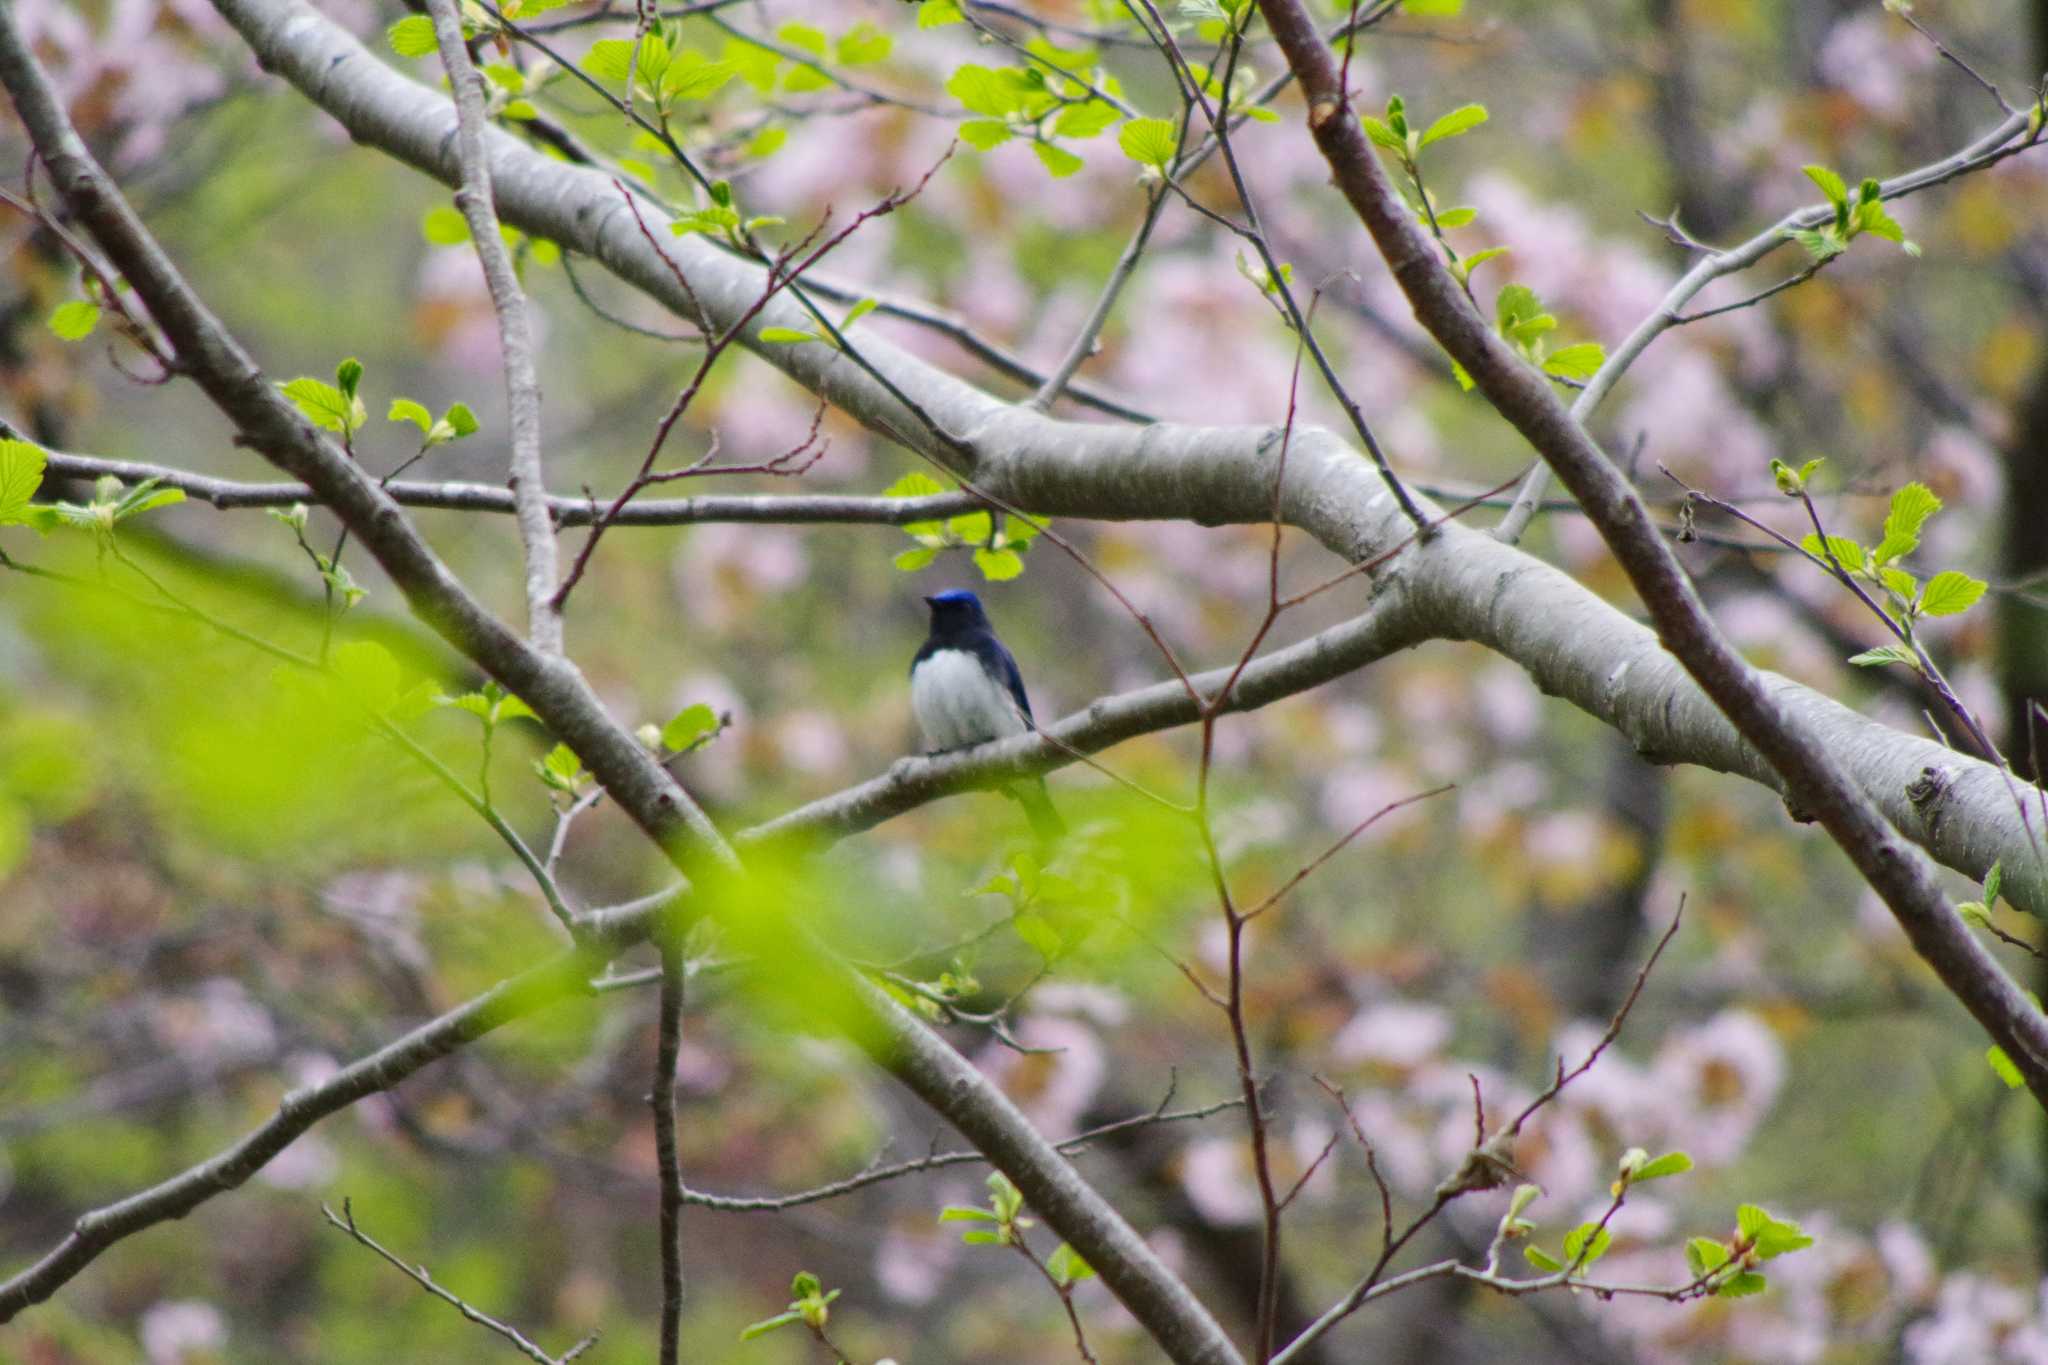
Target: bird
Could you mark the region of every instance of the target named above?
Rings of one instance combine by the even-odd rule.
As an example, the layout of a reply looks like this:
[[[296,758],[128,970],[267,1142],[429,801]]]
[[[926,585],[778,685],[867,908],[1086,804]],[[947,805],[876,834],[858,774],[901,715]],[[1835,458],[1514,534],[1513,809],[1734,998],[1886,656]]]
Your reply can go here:
[[[949,590],[923,598],[930,610],[930,633],[912,660],[909,672],[912,710],[931,754],[942,753],[1020,734],[1037,728],[1016,660],[998,637],[977,595],[969,590]],[[1036,837],[1042,842],[1051,843],[1065,834],[1066,826],[1051,802],[1042,777],[1034,776],[1005,791],[1022,805]]]

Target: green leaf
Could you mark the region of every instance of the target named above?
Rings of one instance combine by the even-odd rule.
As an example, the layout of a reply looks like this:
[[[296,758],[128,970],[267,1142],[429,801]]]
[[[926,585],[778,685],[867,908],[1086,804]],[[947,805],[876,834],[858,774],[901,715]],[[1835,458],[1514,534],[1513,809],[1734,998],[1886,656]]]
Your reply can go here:
[[[1174,125],[1170,120],[1155,118],[1141,118],[1127,121],[1119,131],[1118,146],[1130,160],[1166,172],[1176,153],[1176,139]]]
[[[406,58],[418,58],[435,52],[438,46],[432,19],[423,15],[413,15],[397,20],[386,29],[386,43],[396,55]]]
[[[1682,1174],[1693,1169],[1694,1163],[1686,1152],[1674,1151],[1653,1159],[1638,1169],[1632,1179],[1637,1183]]]
[[[1995,904],[1998,899],[2002,885],[2002,860],[1994,862],[1983,880],[1984,902],[1987,908]]]
[[[1407,152],[1406,140],[1383,120],[1370,114],[1361,115],[1361,122],[1371,142],[1378,147],[1405,157]]]
[[[181,503],[187,499],[184,491],[176,488],[156,488],[157,479],[151,478],[128,492],[113,509],[113,518],[118,521],[161,507]]]
[[[739,73],[724,61],[714,61],[692,49],[685,48],[676,53],[662,72],[658,89],[665,98],[681,100],[704,100],[714,94]]]
[[[438,205],[428,210],[422,217],[421,226],[423,236],[430,244],[447,246],[464,244],[470,240],[468,224],[462,213],[451,205]]]
[[[967,1231],[962,1234],[962,1243],[969,1245],[981,1245],[1002,1246],[1008,1244],[1008,1239],[1002,1231],[989,1231],[976,1229]]]
[[[2024,1085],[2024,1077],[2005,1051],[1997,1045],[1993,1045],[1986,1051],[1986,1060],[1995,1074],[2008,1088],[2017,1090]]]
[[[302,377],[280,384],[280,389],[312,423],[324,429],[346,435],[358,429],[368,421],[368,414],[360,400],[351,400],[335,387],[317,379]]]
[[[47,461],[46,453],[35,445],[15,439],[0,439],[0,526],[29,523],[30,500],[41,484]]]
[[[624,39],[600,39],[592,44],[583,58],[582,67],[590,75],[602,82],[621,84],[625,81],[633,63],[633,41]]]
[[[47,325],[56,336],[65,341],[79,341],[90,335],[98,324],[102,311],[99,305],[87,300],[71,300],[60,304],[50,313]]]
[[[795,344],[820,340],[823,339],[813,332],[779,326],[763,327],[758,334],[758,339],[764,343],[775,344]]]
[[[335,647],[329,658],[330,669],[342,688],[370,711],[380,713],[397,697],[400,677],[399,664],[387,648],[373,641],[350,641]]]
[[[821,28],[791,20],[777,27],[776,37],[786,44],[821,60],[827,56],[828,36]]]
[[[1967,610],[1981,598],[1987,589],[1988,584],[1959,571],[1950,570],[1939,573],[1927,582],[1919,603],[1919,611],[1926,616],[1944,616],[1958,614]]]
[[[1085,139],[1096,136],[1117,122],[1122,115],[1114,106],[1100,99],[1091,99],[1083,103],[1070,105],[1063,109],[1053,122],[1052,131],[1059,136]]]
[[[928,567],[936,558],[939,552],[936,547],[917,547],[900,552],[895,556],[893,562],[896,568],[905,572],[914,572]]]
[[[864,297],[851,307],[839,324],[839,331],[844,332],[879,306],[878,300],[872,297]]]
[[[1044,916],[1033,912],[1027,912],[1013,916],[1012,927],[1020,939],[1049,963],[1055,961],[1061,954],[1065,946],[1061,934]]]
[[[945,493],[947,489],[931,476],[920,471],[913,471],[905,474],[883,492],[882,496],[894,498],[922,497]]]
[[[1554,1274],[1565,1269],[1565,1264],[1533,1244],[1524,1247],[1523,1255],[1530,1264],[1539,1270]]]
[[[534,762],[535,772],[546,786],[556,790],[573,793],[582,775],[582,766],[576,754],[567,744],[557,743],[544,758]]]
[[[1469,207],[1457,207],[1438,212],[1434,215],[1436,226],[1444,231],[1466,226],[1477,219],[1477,209]]]
[[[1844,570],[1853,573],[1864,568],[1866,553],[1863,547],[1853,539],[1832,534],[1827,536],[1825,550],[1818,534],[1810,532],[1801,539],[1801,548],[1825,566],[1832,568],[1828,557],[1830,552]]]
[[[963,1206],[946,1206],[939,1216],[939,1222],[975,1221],[986,1222],[1001,1221],[996,1213],[986,1208]]]
[[[971,112],[1000,120],[1020,111],[1025,102],[1016,73],[974,64],[964,64],[953,73],[943,88]]]
[[[1464,0],[1406,0],[1402,10],[1411,17],[1453,17],[1463,12]]]
[[[836,60],[842,65],[851,66],[869,65],[886,60],[892,51],[893,41],[889,34],[867,20],[857,23],[837,40],[835,47]]]
[[[1606,358],[1604,348],[1600,343],[1586,342],[1560,348],[1545,358],[1542,369],[1549,374],[1577,380],[1587,380],[1597,373]]]
[[[715,732],[718,726],[718,716],[708,704],[696,703],[681,709],[661,730],[661,741],[666,749],[679,752],[689,748],[705,735]]]
[[[1689,1266],[1695,1278],[1700,1278],[1720,1269],[1728,1263],[1731,1253],[1726,1245],[1713,1239],[1701,1237],[1688,1240],[1686,1251]]]
[[[946,533],[960,543],[975,544],[987,542],[993,535],[993,519],[991,514],[984,510],[978,510],[951,517],[945,524]]]
[[[1567,1264],[1577,1263],[1581,1269],[1588,1267],[1602,1256],[1609,1249],[1612,1239],[1609,1231],[1595,1223],[1588,1222],[1579,1226],[1566,1236],[1563,1247],[1564,1256]]]
[[[1825,166],[1812,164],[1802,167],[1805,173],[1820,189],[1830,204],[1840,207],[1847,202],[1848,193],[1846,185],[1841,176]]]
[[[743,1342],[753,1340],[779,1328],[799,1322],[800,1314],[794,1310],[790,1310],[753,1323],[742,1329],[739,1339]]]
[[[1474,103],[1465,105],[1438,118],[1423,132],[1420,145],[1425,148],[1436,142],[1461,135],[1484,124],[1489,118],[1487,109],[1482,105]]]
[[[1910,650],[1898,645],[1886,645],[1864,651],[1849,658],[1847,662],[1858,667],[1879,667],[1897,663],[1918,669],[1918,660]]]
[[[1925,524],[1943,505],[1942,500],[1923,484],[1912,481],[1894,492],[1885,520],[1883,537],[1875,552],[1874,558],[1881,564],[1903,557],[1917,548]]]
[[[1064,178],[1080,171],[1085,163],[1082,157],[1052,143],[1041,141],[1034,141],[1031,148],[1053,178]]]
[[[1909,573],[1893,567],[1884,567],[1879,570],[1878,579],[1883,586],[1909,604],[1919,596],[1920,582]]]
[[[1717,1286],[1714,1292],[1717,1297],[1732,1298],[1747,1297],[1763,1292],[1767,1287],[1767,1277],[1755,1271],[1747,1271],[1738,1274]]]
[[[1094,1276],[1095,1272],[1071,1246],[1063,1241],[1047,1260],[1047,1269],[1058,1284],[1065,1286]]]
[[[923,30],[963,23],[965,16],[956,0],[920,0],[917,27]]]
[[[992,549],[984,547],[976,550],[973,555],[974,563],[988,581],[1004,581],[1015,578],[1023,572],[1023,559],[1012,549]]]
[[[466,404],[459,401],[451,404],[444,414],[442,420],[448,424],[453,431],[456,438],[466,437],[480,430],[480,424]]]
[[[786,144],[788,137],[788,128],[778,125],[771,125],[761,129],[744,147],[743,154],[752,159],[765,159],[781,149]]]
[[[987,151],[1008,141],[1015,135],[1009,124],[998,120],[972,120],[961,124],[957,131],[962,140],[980,150]]]
[[[1787,236],[1801,245],[1816,262],[1828,260],[1842,253],[1846,248],[1845,242],[1837,234],[1807,229],[1787,229]]]
[[[388,421],[408,421],[414,423],[424,435],[430,431],[433,425],[433,420],[429,411],[421,404],[408,398],[395,398],[391,403],[387,416]]]

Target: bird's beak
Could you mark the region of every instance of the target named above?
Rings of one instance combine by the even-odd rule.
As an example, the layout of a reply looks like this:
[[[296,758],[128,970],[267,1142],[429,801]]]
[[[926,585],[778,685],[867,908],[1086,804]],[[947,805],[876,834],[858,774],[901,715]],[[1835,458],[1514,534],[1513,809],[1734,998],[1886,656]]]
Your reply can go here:
[[[922,599],[926,605],[930,606],[935,604],[935,597],[927,595],[922,598]]]

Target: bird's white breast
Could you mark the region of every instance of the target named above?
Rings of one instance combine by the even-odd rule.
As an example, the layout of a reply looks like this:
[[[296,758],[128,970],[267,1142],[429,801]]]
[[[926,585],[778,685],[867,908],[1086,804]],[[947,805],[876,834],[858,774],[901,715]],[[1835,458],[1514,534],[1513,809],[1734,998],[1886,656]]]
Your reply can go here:
[[[975,656],[960,650],[940,650],[919,663],[911,678],[911,707],[930,751],[947,751],[1021,733],[1028,727],[1005,686],[989,675]]]

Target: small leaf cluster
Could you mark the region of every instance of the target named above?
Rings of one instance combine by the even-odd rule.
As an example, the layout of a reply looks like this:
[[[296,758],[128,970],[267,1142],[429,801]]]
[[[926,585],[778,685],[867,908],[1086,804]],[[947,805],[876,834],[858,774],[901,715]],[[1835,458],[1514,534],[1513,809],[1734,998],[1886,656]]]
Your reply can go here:
[[[1568,1271],[1577,1276],[1610,1250],[1612,1237],[1602,1220],[1581,1223],[1564,1237],[1561,1256],[1553,1255],[1532,1242],[1524,1248],[1524,1257],[1533,1267],[1551,1274]],[[1632,1147],[1620,1158],[1610,1192],[1618,1202],[1636,1185],[1689,1172],[1694,1164],[1687,1152],[1674,1151],[1652,1158],[1645,1149]],[[1517,1239],[1533,1231],[1533,1225],[1519,1216],[1541,1192],[1533,1185],[1518,1186],[1499,1228],[1502,1240]]]
[[[829,1321],[829,1305],[841,1295],[841,1289],[825,1291],[818,1277],[807,1271],[800,1271],[793,1278],[791,1285],[792,1300],[783,1312],[749,1325],[740,1332],[740,1341],[750,1341],[785,1326],[800,1323],[815,1332],[823,1329]]]
[[[1863,179],[1852,196],[1843,178],[1831,169],[1817,164],[1804,166],[1805,174],[1819,187],[1833,210],[1833,220],[1818,229],[1787,229],[1787,235],[1804,247],[1815,262],[1820,264],[1844,252],[1855,237],[1866,234],[1894,242],[1910,255],[1919,256],[1922,248],[1906,238],[1900,224],[1890,216],[1883,203],[1882,190],[1877,179]]]
[[[728,179],[711,181],[704,193],[708,203],[673,220],[670,225],[671,232],[679,236],[692,234],[721,235],[736,245],[745,245],[745,237],[760,228],[780,225],[786,220],[770,215],[743,217]],[[792,330],[770,328],[762,332],[765,340],[768,332]],[[797,333],[797,339],[812,339],[809,333]],[[849,321],[859,313],[853,313],[849,315]]]
[[[1901,663],[1921,672],[1921,657],[1910,644],[1912,624],[1919,618],[1958,615],[1978,603],[1989,584],[1957,570],[1942,571],[1923,582],[1898,564],[1918,547],[1925,525],[1944,504],[1926,485],[1914,481],[1896,490],[1891,500],[1878,544],[1867,548],[1851,537],[1810,532],[1799,542],[1802,549],[1823,567],[1877,587],[1883,594],[1887,618],[1907,636],[1910,643],[1881,646],[1854,656],[1848,661],[1861,667]],[[1820,461],[1812,460],[1795,472],[1775,461],[1771,467],[1782,491],[1790,486],[1789,496],[1803,496],[1805,485]]]
[[[304,502],[296,502],[286,509],[268,509],[268,515],[288,528],[321,577],[327,590],[342,612],[349,610],[367,595],[337,558],[317,551],[305,537],[309,522],[309,509]]]
[[[682,708],[657,732],[661,748],[673,754],[686,753],[711,742],[723,729],[727,721],[706,703],[693,703]]]
[[[148,511],[185,501],[184,491],[160,486],[160,480],[152,477],[130,488],[110,474],[97,479],[92,498],[86,503],[62,502],[39,504],[30,501],[42,484],[47,458],[44,451],[29,442],[0,438],[0,525],[28,525],[44,535],[61,527],[89,530],[102,537],[111,537],[118,523]]]
[[[1466,255],[1459,254],[1443,236],[1444,232],[1474,223],[1478,211],[1470,206],[1440,207],[1433,192],[1423,182],[1420,158],[1423,150],[1437,143],[1463,135],[1485,124],[1490,117],[1485,105],[1469,103],[1435,119],[1425,129],[1411,126],[1402,97],[1390,96],[1384,117],[1364,114],[1360,119],[1370,141],[1393,156],[1406,177],[1405,189],[1412,213],[1429,228],[1444,254],[1447,266],[1461,285],[1469,289],[1471,274],[1479,265],[1507,253],[1507,247],[1488,247]]]
[[[304,376],[279,384],[280,391],[316,426],[339,435],[348,442],[369,423],[369,413],[359,391],[365,367],[353,356],[339,363],[334,384]],[[437,420],[424,405],[411,398],[394,398],[387,413],[387,421],[413,423],[421,433],[421,452],[473,435],[481,426],[469,406],[456,401]],[[288,514],[278,518],[292,524]]]
[[[485,683],[481,689],[457,695],[438,693],[432,698],[435,705],[460,711],[476,716],[487,731],[494,730],[499,724],[522,718],[538,721],[538,717],[524,701],[494,681]]]
[[[895,556],[895,567],[910,573],[929,567],[944,549],[972,546],[974,563],[988,581],[1004,581],[1021,575],[1024,565],[1023,554],[1042,531],[1040,526],[1022,518],[1006,517],[999,529],[991,513],[981,509],[938,521],[909,522],[902,529],[917,544]],[[943,493],[947,490],[929,475],[912,471],[884,491],[887,497],[919,497]]]
[[[623,90],[630,76],[634,94],[653,103],[657,118],[665,122],[677,106],[688,102],[709,100],[740,72],[732,62],[714,59],[680,41],[680,24],[668,23],[652,27],[636,39],[601,39],[593,43],[580,64],[586,72],[600,81]]]
[[[1005,1174],[997,1170],[989,1175],[985,1183],[990,1195],[987,1207],[946,1206],[940,1214],[940,1222],[970,1222],[978,1225],[962,1232],[963,1244],[1006,1246],[1021,1244],[1023,1230],[1034,1225],[1034,1221],[1023,1214],[1023,1196]]]
[[[1738,1207],[1736,1234],[1726,1241],[1705,1237],[1690,1238],[1686,1247],[1688,1264],[1702,1287],[1716,1297],[1744,1297],[1760,1293],[1767,1287],[1767,1278],[1757,1267],[1777,1257],[1812,1246],[1815,1242],[1796,1222],[1776,1218],[1758,1205],[1744,1204]]]
[[[575,752],[566,743],[557,743],[547,754],[533,762],[533,770],[543,785],[553,793],[572,801],[584,794],[594,780],[584,768]]]
[[[1547,311],[1535,292],[1526,285],[1515,283],[1502,287],[1496,298],[1496,330],[1509,347],[1529,363],[1555,378],[1583,382],[1597,373],[1605,358],[1604,346],[1594,342],[1582,342],[1551,349],[1548,337],[1559,324],[1555,316]],[[1468,391],[1475,386],[1468,372],[1454,362],[1454,375],[1461,388]]]
[[[1019,137],[1028,138],[1034,154],[1052,177],[1063,178],[1081,170],[1085,159],[1058,140],[1091,140],[1119,121],[1123,112],[1095,92],[1121,99],[1121,86],[1114,74],[1101,68],[1094,48],[1061,49],[1041,36],[1031,39],[1026,48],[1038,63],[1027,67],[991,67],[967,62],[954,70],[943,87],[975,118],[963,122],[957,131],[961,140],[985,152]]]

